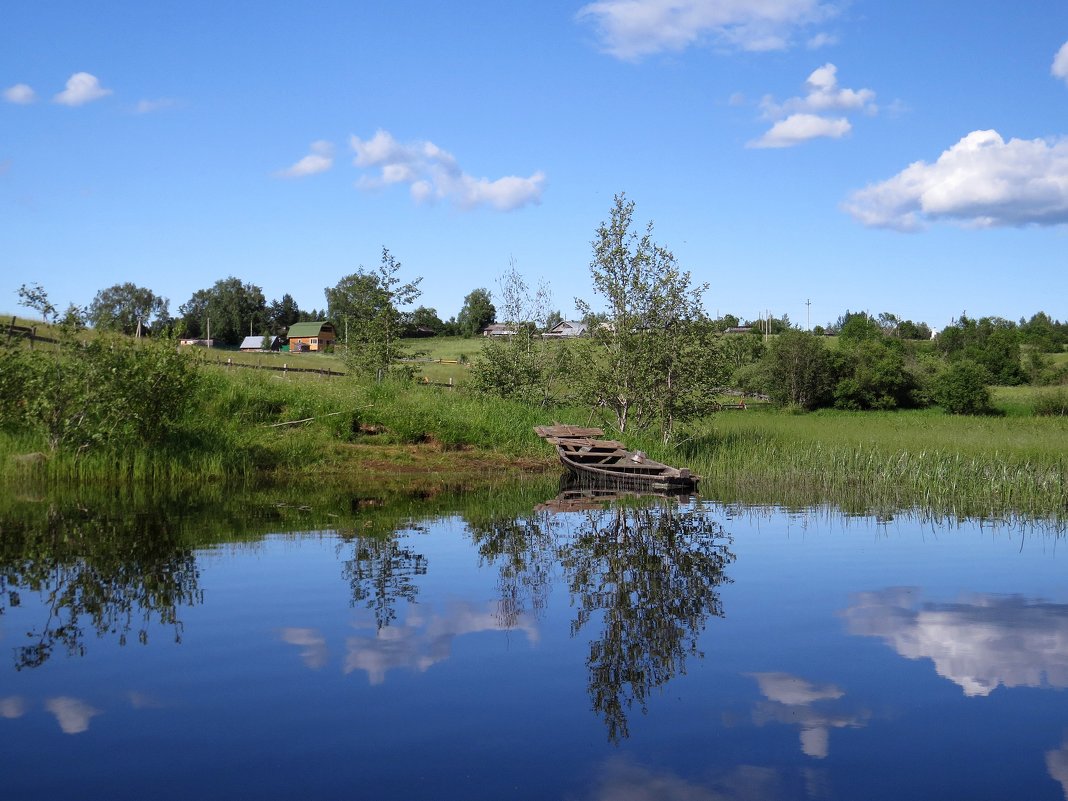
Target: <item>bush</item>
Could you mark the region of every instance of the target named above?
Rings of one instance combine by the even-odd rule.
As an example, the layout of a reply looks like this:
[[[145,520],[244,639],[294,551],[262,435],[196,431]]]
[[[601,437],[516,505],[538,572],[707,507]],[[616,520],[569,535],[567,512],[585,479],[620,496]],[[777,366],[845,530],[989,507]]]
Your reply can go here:
[[[970,360],[963,359],[954,363],[935,378],[933,389],[933,400],[947,412],[953,414],[989,414],[993,412],[990,390],[988,386],[989,374],[982,366]]]
[[[1034,414],[1038,416],[1064,416],[1068,415],[1068,389],[1061,388],[1056,390],[1044,392],[1036,397],[1033,408]]]

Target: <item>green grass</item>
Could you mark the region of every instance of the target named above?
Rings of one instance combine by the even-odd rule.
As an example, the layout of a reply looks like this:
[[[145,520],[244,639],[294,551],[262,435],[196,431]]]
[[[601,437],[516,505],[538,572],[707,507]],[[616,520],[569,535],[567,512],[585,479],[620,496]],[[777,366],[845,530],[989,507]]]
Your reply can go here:
[[[695,427],[669,458],[683,459],[706,478],[705,489],[748,500],[790,506],[830,503],[860,511],[921,507],[945,513],[998,518],[1022,515],[1033,518],[1068,517],[1068,418],[954,417],[935,410],[896,412],[857,412],[823,411],[805,415],[793,415],[769,410],[723,413]]]

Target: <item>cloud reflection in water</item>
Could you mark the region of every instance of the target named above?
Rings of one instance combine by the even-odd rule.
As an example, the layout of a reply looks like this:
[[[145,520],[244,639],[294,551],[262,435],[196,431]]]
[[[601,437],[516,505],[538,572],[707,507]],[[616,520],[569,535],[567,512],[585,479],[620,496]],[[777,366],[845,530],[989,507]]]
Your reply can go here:
[[[1011,595],[980,594],[952,603],[919,602],[920,590],[911,588],[892,588],[882,591],[858,594],[843,614],[850,634],[881,638],[900,655],[909,659],[931,658],[938,674],[958,684],[967,696],[986,696],[999,686],[1068,688],[1068,604],[1058,604]]]

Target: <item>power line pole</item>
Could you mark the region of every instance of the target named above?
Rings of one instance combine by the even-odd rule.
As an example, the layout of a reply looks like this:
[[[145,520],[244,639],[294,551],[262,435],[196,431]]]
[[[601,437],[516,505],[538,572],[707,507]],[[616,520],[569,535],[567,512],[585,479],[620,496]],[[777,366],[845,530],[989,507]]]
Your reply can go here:
[[[807,330],[811,331],[810,313],[810,309],[811,303],[810,299],[806,299],[806,324]]]

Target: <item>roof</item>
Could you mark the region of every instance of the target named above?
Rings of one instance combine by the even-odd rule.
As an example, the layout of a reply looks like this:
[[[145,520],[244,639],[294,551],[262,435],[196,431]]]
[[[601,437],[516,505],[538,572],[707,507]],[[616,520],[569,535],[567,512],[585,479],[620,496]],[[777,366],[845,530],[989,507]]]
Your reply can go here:
[[[254,335],[248,336],[243,339],[240,345],[240,349],[257,349],[262,348],[263,341],[266,339],[271,343],[275,342],[276,337],[268,334],[258,335],[259,336]]]
[[[578,321],[560,321],[546,333],[551,336],[579,336],[587,332],[588,328],[586,323]]]
[[[333,333],[334,329],[333,325],[326,321],[320,321],[316,322],[299,322],[292,325],[289,329],[287,336],[289,338],[318,337],[325,328]]]

